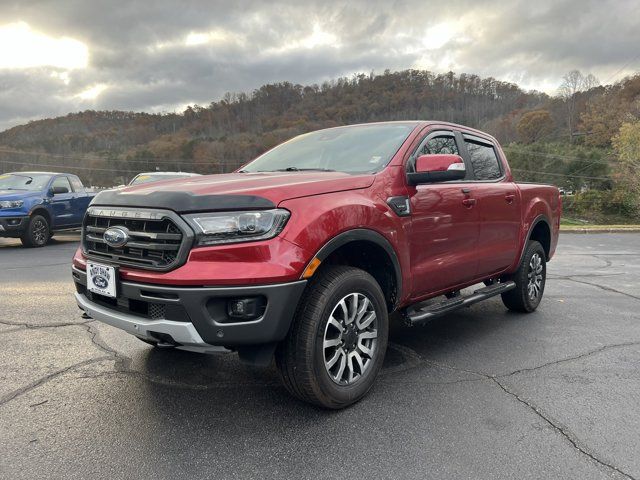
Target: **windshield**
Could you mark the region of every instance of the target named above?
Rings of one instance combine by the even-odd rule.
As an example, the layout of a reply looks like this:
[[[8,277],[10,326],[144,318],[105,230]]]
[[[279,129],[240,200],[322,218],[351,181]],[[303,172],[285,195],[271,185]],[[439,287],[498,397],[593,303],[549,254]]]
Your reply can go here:
[[[350,173],[372,173],[380,170],[386,166],[414,128],[416,124],[402,123],[376,124],[340,127],[317,131],[296,137],[267,152],[243,168],[241,172],[262,172],[308,170],[326,170]]]
[[[135,185],[154,182],[188,177],[191,175],[174,174],[176,175],[166,174],[161,175],[159,174],[138,174],[128,185]]]
[[[48,183],[51,178],[51,175],[45,174],[21,173],[9,173],[0,175],[0,190],[19,190],[38,191],[43,189]]]

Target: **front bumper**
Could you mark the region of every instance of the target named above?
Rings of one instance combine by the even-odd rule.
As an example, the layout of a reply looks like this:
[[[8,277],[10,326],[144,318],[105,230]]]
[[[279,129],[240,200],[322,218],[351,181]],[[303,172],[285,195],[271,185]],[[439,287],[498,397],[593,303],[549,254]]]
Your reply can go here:
[[[287,334],[300,298],[306,285],[306,280],[272,285],[232,287],[176,287],[120,281],[118,299],[109,299],[86,291],[86,272],[74,267],[73,276],[77,292],[75,297],[79,307],[91,317],[146,339],[165,342],[169,339],[180,349],[209,352],[240,347],[273,343],[283,340]],[[243,321],[234,321],[227,316],[227,303],[230,299],[251,297],[262,296],[266,298],[266,307],[263,314],[255,320]]]
[[[28,216],[0,216],[0,236],[11,237],[19,237],[23,233],[26,228],[28,224]]]

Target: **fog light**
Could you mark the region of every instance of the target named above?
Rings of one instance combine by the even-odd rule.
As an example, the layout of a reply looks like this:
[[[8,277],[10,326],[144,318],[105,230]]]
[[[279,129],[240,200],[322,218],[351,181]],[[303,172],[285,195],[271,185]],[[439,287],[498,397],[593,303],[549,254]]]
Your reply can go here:
[[[259,296],[261,297],[239,298],[230,299],[227,304],[227,312],[229,317],[240,320],[252,320],[258,318],[263,315],[266,305],[266,298]]]

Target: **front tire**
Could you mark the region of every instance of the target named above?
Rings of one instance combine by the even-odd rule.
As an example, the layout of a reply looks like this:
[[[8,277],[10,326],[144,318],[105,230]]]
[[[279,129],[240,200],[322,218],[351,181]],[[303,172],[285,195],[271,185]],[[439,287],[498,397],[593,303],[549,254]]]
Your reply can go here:
[[[535,311],[539,304],[542,298],[546,281],[546,254],[541,244],[537,241],[528,241],[527,246],[519,267],[513,276],[512,280],[516,283],[516,288],[502,294],[502,299],[505,306],[510,310],[519,312],[528,313]]]
[[[20,238],[23,246],[30,248],[41,247],[45,246],[51,238],[51,233],[49,223],[46,218],[40,215],[33,215],[29,220],[26,230]]]
[[[312,279],[300,301],[290,332],[276,352],[276,364],[285,386],[290,393],[302,400],[322,407],[334,409],[343,408],[358,401],[370,390],[383,363],[388,339],[388,317],[385,299],[380,286],[371,275],[360,269],[344,266],[330,266],[320,272]]]

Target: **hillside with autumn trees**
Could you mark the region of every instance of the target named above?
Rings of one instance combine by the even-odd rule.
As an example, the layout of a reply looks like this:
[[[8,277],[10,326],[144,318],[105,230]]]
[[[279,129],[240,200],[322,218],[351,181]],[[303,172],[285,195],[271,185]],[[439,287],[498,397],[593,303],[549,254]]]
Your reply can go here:
[[[342,78],[319,85],[297,85],[286,82],[266,85],[249,93],[230,93],[206,106],[192,105],[182,113],[156,114],[115,111],[86,111],[28,123],[0,133],[0,167],[2,171],[23,170],[62,170],[77,173],[88,185],[107,186],[124,183],[142,170],[176,170],[212,173],[228,172],[277,144],[298,134],[317,129],[353,123],[407,119],[438,119],[472,126],[493,134],[503,144],[517,180],[553,183],[568,191],[577,193],[564,199],[568,215],[588,221],[638,221],[640,214],[640,74],[611,85],[601,86],[593,76],[574,71],[559,80],[560,87],[557,96],[523,90],[515,84],[467,74],[436,74],[427,71],[407,70]]]

